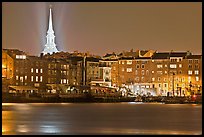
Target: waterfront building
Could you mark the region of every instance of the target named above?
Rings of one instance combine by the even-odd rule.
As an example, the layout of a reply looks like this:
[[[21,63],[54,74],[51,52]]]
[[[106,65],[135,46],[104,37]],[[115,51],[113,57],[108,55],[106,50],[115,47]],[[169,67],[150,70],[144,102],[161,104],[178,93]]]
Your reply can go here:
[[[4,92],[8,91],[8,87],[11,83],[12,85],[12,79],[14,75],[14,61],[12,57],[4,50],[2,50],[2,91]]]

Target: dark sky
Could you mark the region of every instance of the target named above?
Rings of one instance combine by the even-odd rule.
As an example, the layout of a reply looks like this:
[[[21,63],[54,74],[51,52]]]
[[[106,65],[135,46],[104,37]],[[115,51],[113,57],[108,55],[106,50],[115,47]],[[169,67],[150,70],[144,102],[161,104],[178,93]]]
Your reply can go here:
[[[83,52],[89,51],[90,53],[98,55],[104,55],[105,53],[120,52],[132,49],[148,50],[149,49],[161,51],[168,51],[172,50],[177,51],[186,51],[188,50],[195,54],[201,54],[202,46],[202,2],[180,2],[171,3],[167,2],[162,3],[156,2],[149,2],[141,3],[143,2],[124,3],[126,2],[110,3],[101,2],[91,3],[61,2],[57,3],[31,2],[26,3],[21,2],[15,3],[4,2],[2,5],[3,9],[2,20],[2,30],[3,48],[16,48],[24,51],[32,55],[39,55],[42,51],[46,42],[46,34],[48,26],[49,5],[52,4],[53,10],[53,22],[56,39],[57,48],[61,51],[65,51],[72,52],[76,50]]]

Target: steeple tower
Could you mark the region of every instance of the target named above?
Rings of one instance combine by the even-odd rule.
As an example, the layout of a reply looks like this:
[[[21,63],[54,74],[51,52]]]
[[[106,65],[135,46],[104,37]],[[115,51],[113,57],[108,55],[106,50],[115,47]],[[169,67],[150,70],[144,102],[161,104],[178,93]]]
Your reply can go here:
[[[46,38],[47,38],[47,42],[43,51],[43,54],[48,54],[46,53],[53,54],[55,52],[59,52],[56,47],[55,41],[55,37],[53,28],[52,23],[52,10],[50,6],[49,22],[49,25]]]

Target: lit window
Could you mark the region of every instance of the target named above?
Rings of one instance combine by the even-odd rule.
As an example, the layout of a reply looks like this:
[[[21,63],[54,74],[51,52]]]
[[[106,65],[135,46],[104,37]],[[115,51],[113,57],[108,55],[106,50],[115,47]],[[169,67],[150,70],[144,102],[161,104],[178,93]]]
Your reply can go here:
[[[23,77],[20,77],[20,82],[23,82]]]
[[[182,64],[179,64],[179,68],[183,67],[182,66]]]
[[[38,76],[36,76],[36,81],[38,81]]]
[[[189,75],[188,80],[189,83],[191,81],[191,77]]]
[[[122,68],[122,71],[124,71],[124,68]]]
[[[189,75],[192,75],[192,71],[190,69],[188,72]]]
[[[67,85],[68,83],[68,78],[67,80]]]
[[[155,81],[155,78],[152,78],[152,81]]]
[[[36,69],[36,73],[38,73],[38,69]]]
[[[66,83],[66,79],[63,79],[63,83],[65,84]]]
[[[154,73],[154,71],[151,72]]]
[[[147,69],[146,71],[146,75],[149,75],[149,71]]]
[[[26,55],[22,55],[22,59],[26,59]]]
[[[165,74],[167,74],[167,71],[165,71]]]
[[[170,68],[176,68],[176,64],[170,64]]]
[[[141,74],[144,75],[144,70],[143,71],[142,69]]]
[[[33,73],[33,68],[31,68],[31,73]]]
[[[196,77],[196,81],[199,81],[199,77],[197,75]]]
[[[33,76],[31,76],[31,81],[33,81]]]
[[[132,68],[127,68],[127,72],[132,72]]]
[[[195,70],[195,75],[198,75],[199,73],[199,71],[197,70]]]
[[[18,76],[16,76],[16,80],[18,80]]]
[[[167,67],[167,64],[165,64],[165,67]]]
[[[25,80],[27,80],[27,76],[25,76]]]
[[[40,73],[43,73],[43,71],[44,70],[40,69]]]
[[[124,64],[124,61],[122,61],[122,64]]]
[[[162,68],[162,65],[160,63],[158,66],[157,64],[157,68]]]
[[[16,59],[20,59],[20,55],[16,55]]]
[[[132,64],[132,60],[128,60],[127,63],[128,64]]]
[[[40,76],[40,82],[42,82],[42,76]]]

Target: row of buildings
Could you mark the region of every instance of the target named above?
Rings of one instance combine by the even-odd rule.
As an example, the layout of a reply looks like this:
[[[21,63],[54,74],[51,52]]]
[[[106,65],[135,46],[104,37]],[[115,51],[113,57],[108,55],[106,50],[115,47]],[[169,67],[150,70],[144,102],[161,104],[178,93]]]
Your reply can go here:
[[[189,52],[176,52],[172,51],[168,52],[161,52],[150,50],[138,50],[134,51],[132,50],[123,52],[118,54],[114,53],[108,54],[102,57],[98,56],[89,55],[89,53],[81,53],[75,52],[71,53],[65,52],[60,52],[49,55],[49,54],[37,56],[28,55],[24,52],[16,49],[2,49],[2,87],[4,92],[15,90],[20,91],[25,91],[52,92],[67,92],[71,86],[92,85],[114,88],[119,89],[123,87],[129,88],[133,95],[139,94],[164,95],[162,96],[171,95],[188,95],[202,92],[202,55],[194,55]]]

